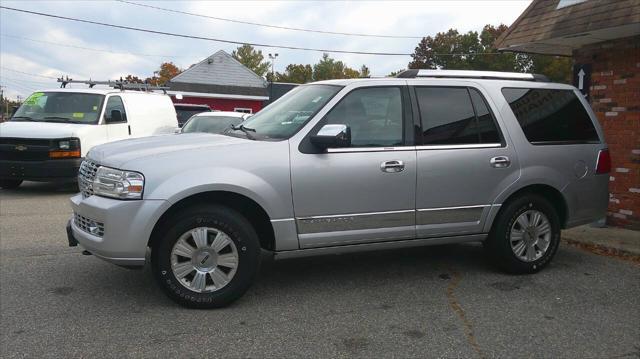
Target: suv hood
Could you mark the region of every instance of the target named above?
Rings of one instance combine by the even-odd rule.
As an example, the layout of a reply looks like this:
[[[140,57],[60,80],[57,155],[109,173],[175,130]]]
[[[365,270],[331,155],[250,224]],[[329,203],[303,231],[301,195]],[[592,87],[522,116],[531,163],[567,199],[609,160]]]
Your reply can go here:
[[[186,159],[189,150],[227,146],[250,146],[255,145],[257,141],[227,136],[204,133],[191,133],[187,134],[176,134],[147,137],[118,141],[97,146],[90,150],[86,157],[100,164],[119,168],[126,163],[134,160],[138,160],[147,157],[156,157],[163,154],[179,152],[183,152]]]
[[[82,129],[91,126],[96,126],[89,124],[58,123],[46,122],[21,121],[7,121],[9,122],[0,123],[0,137],[25,138],[30,138],[51,139],[71,137],[78,137],[78,132]]]

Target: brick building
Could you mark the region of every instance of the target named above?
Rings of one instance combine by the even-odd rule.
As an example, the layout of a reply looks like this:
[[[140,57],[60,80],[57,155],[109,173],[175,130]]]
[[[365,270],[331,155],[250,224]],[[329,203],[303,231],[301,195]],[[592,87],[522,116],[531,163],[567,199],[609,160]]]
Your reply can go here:
[[[534,0],[524,12],[496,42],[496,47],[503,51],[572,56],[574,65],[574,83],[587,97],[603,128],[612,158],[612,171],[610,177],[610,202],[607,220],[609,224],[640,230],[640,0]]]

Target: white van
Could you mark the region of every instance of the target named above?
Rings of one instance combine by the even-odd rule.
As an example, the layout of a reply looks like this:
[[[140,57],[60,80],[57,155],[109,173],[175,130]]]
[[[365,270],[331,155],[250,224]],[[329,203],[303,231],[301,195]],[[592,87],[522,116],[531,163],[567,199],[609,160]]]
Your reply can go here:
[[[112,89],[58,89],[38,91],[28,97],[8,122],[0,123],[0,188],[17,188],[23,180],[40,181],[64,181],[76,178],[80,164],[87,153],[93,146],[128,138],[173,133],[178,126],[176,113],[169,96],[153,92]]]

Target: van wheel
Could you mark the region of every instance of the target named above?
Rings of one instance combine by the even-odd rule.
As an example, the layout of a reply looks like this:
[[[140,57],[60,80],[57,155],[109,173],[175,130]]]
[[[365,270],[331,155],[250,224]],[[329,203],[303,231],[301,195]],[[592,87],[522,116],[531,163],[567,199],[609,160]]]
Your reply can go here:
[[[14,189],[19,187],[23,181],[24,180],[16,180],[2,179],[4,180],[0,180],[0,188],[5,189]]]
[[[521,274],[534,273],[540,270],[548,264],[554,256],[558,248],[560,239],[560,223],[556,210],[549,201],[539,195],[528,194],[508,202],[501,210],[485,243],[488,253],[496,265],[510,273]]]
[[[258,237],[250,222],[234,210],[220,206],[197,206],[184,211],[169,220],[170,225],[162,239],[152,247],[151,262],[154,276],[162,288],[171,299],[184,306],[194,308],[216,308],[226,306],[241,297],[252,284],[260,264],[260,249]]]

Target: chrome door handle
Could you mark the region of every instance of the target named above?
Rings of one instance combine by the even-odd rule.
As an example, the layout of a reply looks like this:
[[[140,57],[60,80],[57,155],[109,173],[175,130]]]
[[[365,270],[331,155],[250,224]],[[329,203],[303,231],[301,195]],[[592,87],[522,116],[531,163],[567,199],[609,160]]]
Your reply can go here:
[[[403,161],[395,160],[391,161],[386,161],[381,163],[380,168],[383,172],[394,173],[400,172],[404,170],[405,165],[404,165]]]
[[[505,168],[510,166],[510,159],[506,156],[497,156],[499,157],[495,157],[491,158],[490,163],[492,167],[497,168]]]

